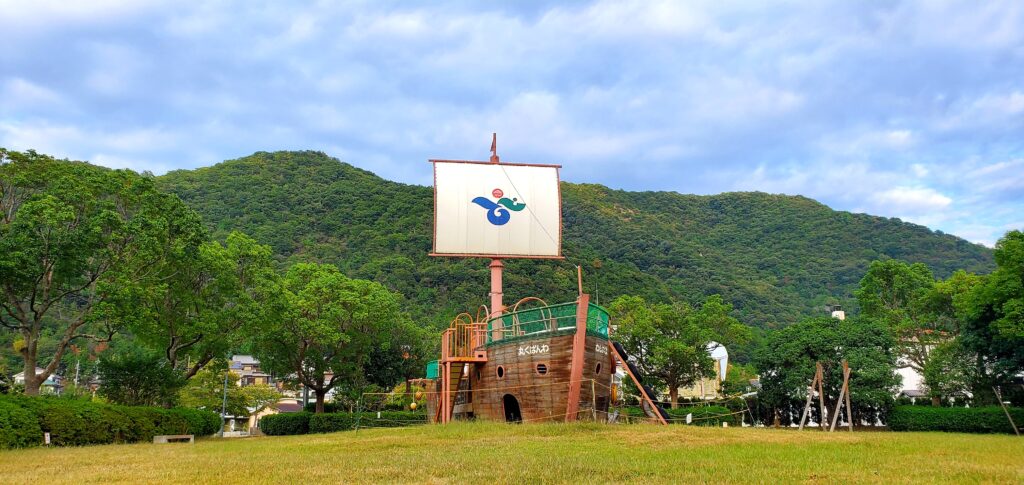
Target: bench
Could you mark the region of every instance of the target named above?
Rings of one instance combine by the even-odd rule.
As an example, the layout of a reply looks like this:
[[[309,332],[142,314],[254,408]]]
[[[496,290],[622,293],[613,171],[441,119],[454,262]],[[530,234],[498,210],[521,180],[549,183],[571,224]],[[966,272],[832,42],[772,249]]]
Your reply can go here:
[[[172,442],[183,442],[194,443],[194,435],[158,435],[153,437],[153,444],[164,444]]]

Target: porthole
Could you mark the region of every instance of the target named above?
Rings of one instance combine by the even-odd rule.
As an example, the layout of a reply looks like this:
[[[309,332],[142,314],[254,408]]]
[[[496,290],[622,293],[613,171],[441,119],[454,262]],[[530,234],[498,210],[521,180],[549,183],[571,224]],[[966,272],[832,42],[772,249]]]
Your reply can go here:
[[[542,363],[538,363],[540,364],[537,364],[536,369],[537,373],[541,375],[545,375],[546,374],[548,370],[546,364]]]
[[[602,366],[600,362],[596,364],[595,374],[600,374]]]
[[[505,374],[505,371],[503,367],[502,366],[498,366],[496,371],[498,379],[499,378],[503,378]]]

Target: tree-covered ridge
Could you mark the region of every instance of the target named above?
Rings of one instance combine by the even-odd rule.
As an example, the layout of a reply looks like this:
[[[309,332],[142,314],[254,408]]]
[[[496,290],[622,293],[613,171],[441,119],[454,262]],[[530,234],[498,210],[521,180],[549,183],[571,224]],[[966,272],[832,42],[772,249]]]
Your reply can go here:
[[[789,324],[807,316],[822,315],[826,302],[856,307],[852,295],[872,259],[893,258],[926,263],[938,277],[947,278],[956,268],[985,274],[994,268],[991,250],[955,237],[893,219],[835,211],[809,198],[759,193],[730,193],[702,196],[663,192],[627,192],[598,185],[563,183],[564,251],[568,261],[508,261],[506,275],[506,302],[533,294],[552,301],[569,300],[575,295],[575,263],[584,266],[586,289],[607,301],[624,294],[640,295],[653,302],[673,298],[696,302],[720,293],[743,322],[763,327]],[[174,171],[157,179],[158,185],[177,194],[201,215],[217,240],[239,229],[272,248],[282,262],[309,261],[333,263],[351,277],[373,279],[406,296],[405,306],[421,324],[441,325],[458,312],[485,302],[488,282],[486,263],[480,260],[431,258],[432,189],[388,181],[316,151],[259,153],[206,168]]]

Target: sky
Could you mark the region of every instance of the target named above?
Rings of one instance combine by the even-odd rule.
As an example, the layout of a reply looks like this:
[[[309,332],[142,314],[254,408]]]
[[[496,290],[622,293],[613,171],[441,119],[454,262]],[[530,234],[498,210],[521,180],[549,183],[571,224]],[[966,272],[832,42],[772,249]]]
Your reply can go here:
[[[316,149],[392,180],[429,186],[432,174],[427,158],[486,159],[494,131],[502,161],[562,164],[562,180],[602,184],[624,190],[662,190],[701,194],[749,190],[808,196],[837,209],[900,218],[991,246],[1009,229],[1024,229],[1024,1],[829,2],[632,1],[398,2],[119,1],[0,0],[0,146],[155,173],[206,166],[260,151]]]

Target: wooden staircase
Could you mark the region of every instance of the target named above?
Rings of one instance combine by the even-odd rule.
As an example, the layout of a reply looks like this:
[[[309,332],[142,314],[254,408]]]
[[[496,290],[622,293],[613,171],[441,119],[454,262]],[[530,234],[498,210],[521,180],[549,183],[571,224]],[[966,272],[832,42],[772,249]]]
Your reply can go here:
[[[440,364],[443,368],[439,372],[442,380],[440,402],[438,410],[437,422],[446,423],[452,420],[456,403],[456,397],[459,392],[469,392],[469,382],[470,372],[476,364],[488,361],[485,346],[486,322],[473,322],[468,316],[464,319],[457,317],[443,334]]]

